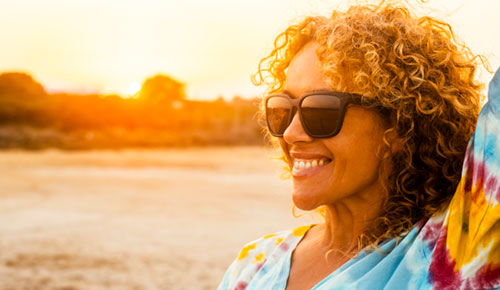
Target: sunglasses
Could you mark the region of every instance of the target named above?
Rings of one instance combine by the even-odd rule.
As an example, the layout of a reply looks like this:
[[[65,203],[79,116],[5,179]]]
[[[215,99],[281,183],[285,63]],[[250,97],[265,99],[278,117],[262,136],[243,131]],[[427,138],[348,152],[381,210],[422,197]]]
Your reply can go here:
[[[293,98],[288,95],[283,93],[270,95],[265,100],[265,105],[266,119],[269,131],[274,137],[282,137],[285,131],[291,123],[296,112],[298,111],[302,126],[307,134],[314,138],[328,138],[337,135],[341,129],[347,106],[350,103],[359,103],[361,95],[340,92],[326,91],[317,91],[307,93],[298,98]]]

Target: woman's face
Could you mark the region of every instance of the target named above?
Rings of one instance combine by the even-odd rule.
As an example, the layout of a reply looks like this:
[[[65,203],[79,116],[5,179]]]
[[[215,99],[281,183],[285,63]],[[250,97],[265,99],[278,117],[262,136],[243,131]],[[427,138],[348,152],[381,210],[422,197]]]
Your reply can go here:
[[[375,206],[379,206],[383,199],[382,183],[378,173],[382,163],[379,152],[383,143],[382,138],[386,128],[382,119],[375,110],[356,105],[350,105],[347,109],[341,130],[337,135],[326,139],[316,139],[309,136],[303,129],[297,113],[291,123],[280,140],[280,145],[290,161],[293,181],[293,202],[299,208],[305,210],[311,210],[322,205],[331,205],[341,202],[348,202],[352,205],[369,202]],[[330,88],[324,80],[315,51],[317,46],[314,42],[305,46],[292,60],[288,69],[285,89],[292,97],[297,98],[308,92],[320,90],[339,90],[339,88]]]

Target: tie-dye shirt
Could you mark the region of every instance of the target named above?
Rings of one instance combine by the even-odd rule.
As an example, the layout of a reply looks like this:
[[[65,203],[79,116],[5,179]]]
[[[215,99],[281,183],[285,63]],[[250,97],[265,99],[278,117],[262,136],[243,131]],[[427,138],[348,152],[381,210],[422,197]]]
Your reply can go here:
[[[380,250],[391,250],[387,255],[376,251],[368,252],[364,251],[334,271],[311,289],[317,290],[336,289],[500,289],[500,118],[500,69],[489,85],[489,101],[482,109],[474,134],[469,143],[464,162],[462,177],[455,194],[446,211],[420,222],[396,244],[395,239],[386,241],[380,245]],[[246,245],[224,275],[218,290],[261,290],[265,289],[280,290],[285,289],[289,273],[292,252],[311,226],[305,226],[290,231],[286,231],[266,236]]]

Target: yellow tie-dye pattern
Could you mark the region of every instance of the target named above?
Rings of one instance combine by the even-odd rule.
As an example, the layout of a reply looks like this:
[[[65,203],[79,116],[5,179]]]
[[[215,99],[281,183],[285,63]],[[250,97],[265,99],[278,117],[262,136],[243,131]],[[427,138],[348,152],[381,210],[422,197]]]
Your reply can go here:
[[[306,225],[308,226],[303,226],[295,228],[292,233],[293,233],[294,236],[302,236],[313,226],[311,225]]]
[[[449,207],[449,215],[446,221],[448,229],[448,234],[446,243],[451,257],[455,262],[454,270],[457,272],[465,265],[469,264],[477,259],[483,259],[479,252],[489,248],[487,259],[488,263],[496,264],[500,263],[500,246],[498,238],[498,231],[500,227],[498,223],[500,219],[500,205],[493,205],[493,202],[487,200],[482,187],[473,186],[470,193],[464,190],[464,183],[465,178],[462,178],[455,195]]]
[[[279,245],[283,240],[283,238],[277,238],[276,241],[275,245]]]
[[[259,254],[255,256],[255,261],[254,259],[253,263],[257,263],[263,261],[265,257],[264,255],[265,254],[261,252],[260,254],[259,252]]]
[[[274,234],[270,234],[263,237],[263,239],[266,239],[276,236],[275,232]]]
[[[238,260],[241,260],[247,257],[249,252],[250,251],[254,249],[255,249],[256,245],[255,242],[244,247],[243,248],[240,253],[238,257]]]

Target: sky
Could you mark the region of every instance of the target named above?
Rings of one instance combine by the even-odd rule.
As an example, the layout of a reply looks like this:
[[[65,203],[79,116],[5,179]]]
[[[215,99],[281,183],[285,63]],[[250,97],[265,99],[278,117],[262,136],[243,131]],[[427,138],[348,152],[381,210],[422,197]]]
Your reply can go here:
[[[210,0],[123,0],[119,1],[101,0],[0,0],[0,72],[11,71],[23,71],[30,74],[51,92],[62,91],[85,93],[118,94],[125,97],[144,80],[159,73],[166,74],[186,84],[188,98],[198,99],[214,99],[220,96],[228,99],[234,96],[251,97],[260,95],[264,89],[253,87],[249,76],[256,72],[258,60],[269,53],[275,36],[289,25],[307,15],[329,15],[333,8],[349,5],[353,0]],[[473,51],[488,57],[494,70],[500,65],[500,37],[496,36],[500,28],[500,0],[428,0],[421,12],[445,20],[450,23],[458,35]],[[491,74],[482,71],[480,78],[484,81],[491,79]]]

